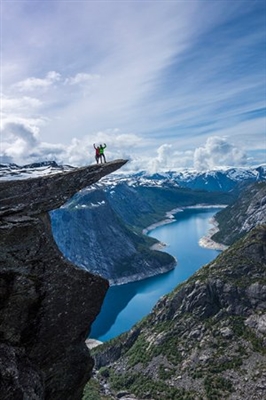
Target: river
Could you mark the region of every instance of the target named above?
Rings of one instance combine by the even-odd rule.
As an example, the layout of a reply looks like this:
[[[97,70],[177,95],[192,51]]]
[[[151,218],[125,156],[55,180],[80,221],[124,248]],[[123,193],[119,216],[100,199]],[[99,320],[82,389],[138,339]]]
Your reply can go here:
[[[199,246],[199,240],[205,235],[212,226],[210,220],[221,208],[198,208],[188,208],[175,214],[173,222],[159,226],[152,230],[148,231],[148,235],[157,239],[166,245],[161,249],[172,255],[177,259],[177,264],[174,269],[164,274],[136,282],[110,287],[105,298],[101,311],[93,325],[91,330],[90,337],[103,342],[111,339],[128,330],[150,312],[160,297],[170,292],[180,283],[184,281],[188,278],[201,267],[214,259],[221,251]]]

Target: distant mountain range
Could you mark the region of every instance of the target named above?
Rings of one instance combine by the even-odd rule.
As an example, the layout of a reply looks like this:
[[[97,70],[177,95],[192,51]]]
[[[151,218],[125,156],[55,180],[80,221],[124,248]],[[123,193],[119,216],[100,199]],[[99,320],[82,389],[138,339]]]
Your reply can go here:
[[[220,191],[229,191],[236,187],[239,182],[251,183],[266,180],[266,164],[255,167],[242,167],[235,168],[229,167],[219,168],[207,171],[198,171],[190,169],[185,169],[177,171],[171,171],[160,173],[150,174],[144,171],[132,174],[114,174],[107,177],[102,180],[105,184],[112,184],[118,181],[127,182],[129,185],[150,187],[151,186],[186,187],[195,190]],[[38,175],[55,173],[64,170],[69,170],[75,167],[67,165],[59,165],[53,161],[47,161],[36,163],[20,166],[13,164],[0,164],[0,179],[17,179],[31,177]]]
[[[42,162],[34,163],[21,166],[13,163],[11,164],[0,164],[0,179],[6,179],[10,180],[31,178],[39,176],[48,175],[56,173],[73,169],[74,167],[67,165],[59,165],[54,161],[44,161]]]
[[[189,169],[177,171],[169,171],[164,173],[148,174],[145,172],[140,172],[136,174],[132,174],[128,178],[133,185],[156,186],[160,185],[167,186],[177,186],[186,187],[195,190],[220,191],[231,191],[239,182],[251,183],[266,180],[266,165],[262,165],[257,167],[243,168],[222,168],[203,172]]]

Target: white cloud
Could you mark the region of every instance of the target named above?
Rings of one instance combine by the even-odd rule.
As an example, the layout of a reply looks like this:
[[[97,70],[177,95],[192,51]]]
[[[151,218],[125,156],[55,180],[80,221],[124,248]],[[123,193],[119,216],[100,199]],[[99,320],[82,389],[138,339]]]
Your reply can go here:
[[[228,142],[224,139],[220,137],[209,137],[205,145],[196,149],[194,153],[194,165],[195,169],[199,170],[203,170],[212,169],[216,166],[239,166],[247,164],[247,155],[243,151],[232,144]]]
[[[1,154],[0,161],[14,163],[22,165],[34,162],[50,160],[55,161],[60,164],[67,164],[75,166],[89,165],[95,163],[93,143],[97,145],[106,143],[107,147],[105,152],[107,161],[118,159],[126,159],[130,161],[123,168],[123,172],[132,171],[145,170],[151,173],[189,168],[193,167],[198,170],[203,170],[212,169],[218,166],[243,166],[249,161],[247,156],[244,151],[224,138],[216,137],[209,137],[206,141],[204,145],[184,151],[179,150],[172,144],[164,144],[155,149],[151,148],[149,140],[143,140],[139,137],[133,134],[124,134],[117,130],[113,130],[103,131],[84,136],[83,138],[73,138],[68,145],[47,143],[40,140],[38,129],[32,126],[28,126],[18,121],[17,123],[7,124],[2,133]]]
[[[77,73],[76,75],[72,77],[66,78],[65,83],[65,84],[74,85],[86,83],[90,83],[99,79],[100,79],[100,75],[95,74],[81,73]]]
[[[1,162],[5,162],[14,163],[22,165],[34,162],[50,160],[56,161],[60,164],[69,164],[75,166],[88,165],[94,163],[94,152],[93,143],[100,144],[107,143],[106,156],[108,161],[120,158],[125,159],[131,159],[133,153],[134,157],[142,144],[142,140],[134,134],[124,134],[116,130],[109,130],[90,134],[80,138],[73,138],[68,146],[60,143],[54,144],[41,141],[39,134],[39,129],[34,124],[30,125],[21,120],[17,119],[16,121],[5,123],[2,133],[2,139],[0,149],[1,156],[0,157]]]
[[[173,156],[172,153],[172,145],[166,144],[161,145],[157,150],[157,157],[154,158],[149,161],[147,169],[152,172],[156,172],[161,170],[162,169],[168,169],[170,165],[172,165]]]
[[[51,86],[53,85],[61,79],[61,75],[57,72],[53,71],[49,71],[45,77],[46,78],[41,78],[31,77],[17,83],[15,86],[20,91],[32,91],[38,89],[46,89]]]
[[[42,102],[37,98],[25,96],[21,97],[12,97],[2,96],[1,101],[1,107],[2,115],[4,112],[8,119],[12,114],[16,113],[17,114],[22,111],[23,112],[27,111],[27,115],[30,109],[31,110],[39,108],[42,104]]]
[[[37,135],[38,137],[38,133],[34,127],[26,126],[22,124],[9,123],[5,125],[5,126],[1,133],[1,137],[2,139],[1,144],[1,148],[4,158],[9,160],[9,162],[15,162],[15,160],[21,160],[28,157],[32,149],[34,149],[38,142]]]

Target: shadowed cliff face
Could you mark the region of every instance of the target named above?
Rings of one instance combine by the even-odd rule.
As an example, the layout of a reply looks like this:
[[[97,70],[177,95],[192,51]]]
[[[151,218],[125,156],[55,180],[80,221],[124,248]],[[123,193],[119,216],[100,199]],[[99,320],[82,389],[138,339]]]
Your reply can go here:
[[[31,399],[75,400],[81,398],[84,385],[89,378],[93,367],[93,361],[85,344],[91,325],[100,310],[103,299],[108,288],[107,281],[84,270],[77,268],[65,259],[59,251],[53,239],[50,224],[49,211],[58,207],[79,190],[94,183],[104,176],[121,167],[126,161],[119,160],[103,165],[95,165],[53,175],[18,181],[0,181],[0,360],[0,391],[2,400]]]

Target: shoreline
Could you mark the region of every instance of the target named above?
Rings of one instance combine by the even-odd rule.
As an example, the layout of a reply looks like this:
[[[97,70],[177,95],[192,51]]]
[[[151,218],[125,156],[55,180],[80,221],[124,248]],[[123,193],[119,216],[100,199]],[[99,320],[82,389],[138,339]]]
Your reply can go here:
[[[90,338],[90,337],[85,340],[85,343],[89,350],[94,348],[98,346],[103,344],[103,342],[96,339]]]
[[[168,272],[172,270],[176,267],[177,263],[176,257],[172,257],[176,260],[175,261],[165,266],[156,269],[156,271],[152,271],[149,273],[132,275],[128,277],[113,279],[108,279],[110,287],[113,286],[118,286],[130,283],[138,282],[139,281],[154,277]]]
[[[142,231],[143,234],[146,234],[152,230],[156,229],[157,227],[171,223],[176,221],[176,220],[173,214],[174,214],[178,212],[182,212],[184,210],[181,208],[176,208],[172,210],[167,212],[166,211],[165,217],[166,215],[166,218],[151,225],[150,225],[144,229]]]
[[[213,225],[209,230],[206,235],[201,238],[198,243],[202,247],[211,249],[215,250],[219,250],[223,251],[230,247],[221,243],[215,242],[215,241],[211,239],[213,235],[219,231],[218,224],[214,217],[212,217],[209,222],[210,222],[211,225]]]
[[[227,205],[215,205],[198,204],[198,205],[181,207],[175,208],[165,213],[166,218],[153,224],[142,230],[142,232],[144,235],[160,226],[166,225],[172,223],[176,221],[174,214],[182,212],[186,209],[214,208],[225,208]],[[162,274],[168,272],[173,269],[178,265],[178,259],[174,256],[175,262],[169,264],[156,270],[156,271],[149,274],[138,274],[128,277],[113,279],[108,279],[110,286],[117,286],[126,284],[138,281]],[[213,216],[210,221],[213,226],[207,233],[207,234],[200,239],[198,243],[201,247],[207,248],[215,250],[225,250],[228,246],[218,243],[217,243],[210,239],[212,235],[217,232],[218,228],[216,221]],[[163,242],[157,241],[159,242],[153,244],[150,248],[151,250],[164,251],[168,251],[164,249],[169,245]]]
[[[165,219],[151,225],[144,229],[141,233],[146,234],[160,226],[162,226],[176,221],[174,214],[179,213],[177,212],[182,212],[186,209],[215,208],[226,208],[228,205],[219,205],[221,204],[213,205],[200,204],[192,206],[187,206],[175,208],[165,213],[166,218]],[[213,216],[210,220],[210,224],[213,225],[209,230],[206,235],[199,239],[198,244],[202,247],[211,249],[216,250],[224,250],[228,248],[228,246],[222,244],[214,241],[211,238],[215,233],[219,231],[218,224]],[[161,251],[163,248],[168,246],[167,243],[159,242],[152,245],[151,248],[153,250],[157,250]]]

